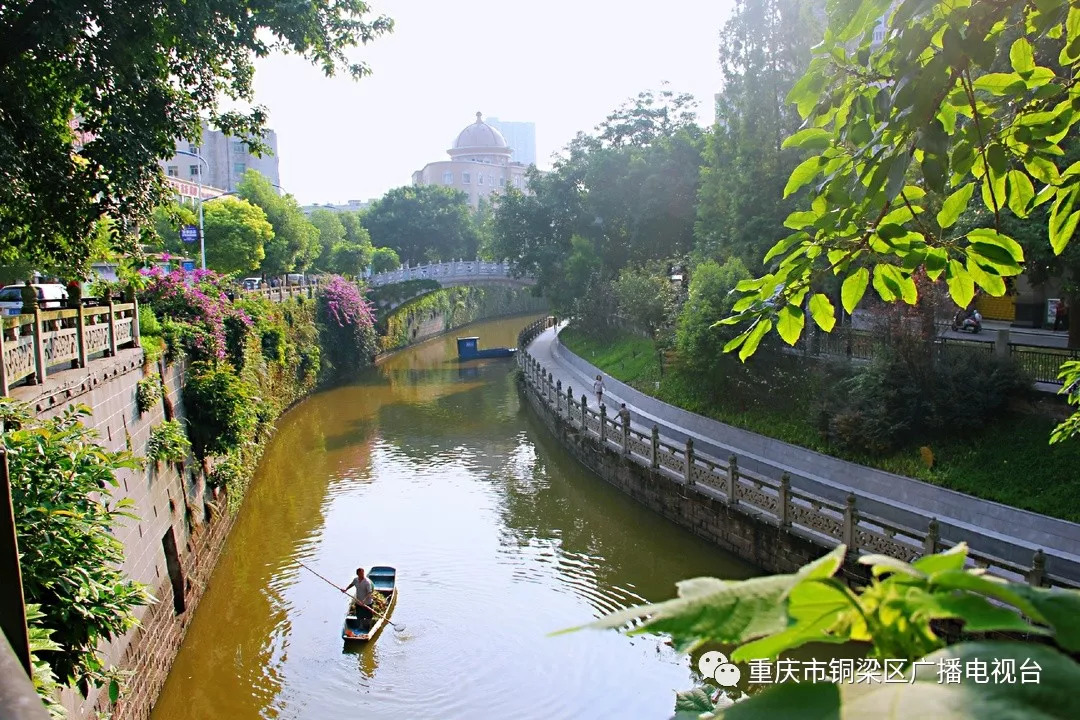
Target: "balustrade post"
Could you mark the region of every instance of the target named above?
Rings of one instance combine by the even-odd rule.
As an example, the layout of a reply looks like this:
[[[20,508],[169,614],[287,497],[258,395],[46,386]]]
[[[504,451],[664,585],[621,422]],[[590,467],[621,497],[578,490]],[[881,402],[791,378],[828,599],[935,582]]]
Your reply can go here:
[[[550,405],[554,391],[554,378],[553,373],[549,371],[548,376],[548,383],[546,395],[546,399]]]
[[[572,388],[569,384],[567,387],[566,399],[567,397],[567,419],[572,427],[573,401],[573,393]]]
[[[651,458],[650,460],[651,466],[654,470],[659,468],[659,451],[660,447],[659,432],[659,428],[657,424],[654,424],[652,428],[651,443]]]
[[[630,454],[630,418],[628,414],[624,414],[622,417],[622,427],[623,431],[622,442],[622,448],[623,454]]]
[[[139,308],[137,298],[133,296],[132,301],[133,306],[132,313],[132,329],[133,347],[137,348],[141,347],[141,337],[139,333]]]
[[[846,500],[843,517],[843,526],[841,542],[847,546],[847,551],[852,552],[856,551],[855,540],[855,526],[857,522],[856,497],[853,493],[849,493]]]
[[[80,301],[76,316],[77,342],[77,358],[72,361],[72,368],[85,368],[87,362],[86,353],[85,330],[85,321],[84,308]]]
[[[694,464],[694,444],[693,439],[688,437],[686,441],[685,452],[685,480],[687,485],[691,487],[694,483],[692,472]]]
[[[562,389],[561,379],[556,381],[556,388],[555,405],[556,413],[560,415],[561,411]]]
[[[600,437],[601,443],[605,443],[607,435],[606,426],[607,416],[606,405],[600,403],[599,413],[600,411]]]
[[[787,473],[783,473],[780,483],[778,502],[778,513],[779,523],[781,528],[786,528],[790,526],[790,512],[789,508],[790,502],[790,475]]]
[[[938,546],[940,534],[939,524],[936,518],[932,518],[929,522],[927,533],[924,539],[923,548],[923,554],[928,555],[935,554],[938,550]]]
[[[33,342],[35,361],[35,375],[34,382],[38,384],[43,383],[46,377],[46,372],[43,337],[43,329],[41,319],[41,311],[39,305],[35,303],[33,314]]]
[[[1033,556],[1032,566],[1031,570],[1027,573],[1026,579],[1029,584],[1038,587],[1045,586],[1046,582],[1046,558],[1042,549],[1038,549]]]
[[[117,353],[116,333],[114,304],[112,299],[110,296],[108,303],[109,344],[109,356],[114,357]]]
[[[0,315],[0,395],[8,396],[9,390],[5,359],[6,352],[4,347],[6,339],[5,336],[6,332],[5,323],[2,315]]]
[[[738,478],[738,462],[736,456],[733,454],[729,456],[729,463],[727,483],[727,503],[730,505],[737,505],[736,487]]]
[[[587,414],[587,397],[584,393],[581,397],[581,428],[584,435],[588,435]]]

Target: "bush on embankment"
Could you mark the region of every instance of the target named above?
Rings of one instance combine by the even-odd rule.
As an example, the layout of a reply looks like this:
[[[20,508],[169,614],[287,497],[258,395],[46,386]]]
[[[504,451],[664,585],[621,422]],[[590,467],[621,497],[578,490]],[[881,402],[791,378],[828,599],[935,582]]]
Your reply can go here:
[[[211,486],[226,487],[230,508],[236,510],[277,416],[321,382],[336,382],[371,363],[376,343],[370,307],[355,284],[334,275],[320,290],[314,301],[302,297],[278,303],[256,296],[241,296],[230,302],[227,279],[212,272],[168,273],[157,270],[147,273],[149,280],[142,302],[161,320],[166,362],[183,358],[189,361],[183,393],[192,448]]]
[[[481,319],[540,311],[546,308],[546,302],[541,298],[533,296],[529,288],[497,287],[454,287],[437,291],[403,304],[379,323],[381,332],[380,351],[385,352],[404,347],[418,339],[420,327],[423,323],[441,318],[441,332]]]
[[[877,452],[840,441],[833,421],[844,408],[855,413],[867,398],[872,407],[888,408],[894,404],[887,393],[878,392],[883,384],[906,394],[905,384],[896,382],[888,370],[869,366],[860,372],[831,363],[805,361],[798,357],[783,358],[763,381],[747,382],[740,373],[729,388],[723,375],[704,374],[679,358],[661,373],[652,341],[621,330],[602,337],[570,327],[559,335],[564,346],[615,378],[670,404],[732,425],[824,453],[1001,503],[1073,521],[1080,521],[1080,443],[1047,444],[1055,420],[1034,412],[1027,401],[1003,402],[995,388],[1015,388],[1016,374],[1008,369],[976,368],[967,362],[948,369],[949,381],[937,386],[939,410],[921,415],[924,429],[908,437],[913,421],[892,430],[903,432],[900,438]],[[979,363],[995,365],[989,358]]]
[[[30,406],[0,397],[0,420],[3,424],[16,532],[19,539],[21,574],[33,655],[35,686],[54,718],[65,715],[56,698],[60,683],[86,694],[91,687],[109,686],[110,697],[119,693],[119,677],[105,665],[98,648],[104,643],[120,637],[136,624],[135,609],[151,600],[145,588],[119,571],[124,561],[124,548],[113,533],[121,522],[132,519],[129,500],[111,504],[101,493],[117,487],[116,470],[139,467],[139,461],[128,452],[110,452],[98,444],[96,433],[80,423],[90,410],[79,405],[50,420],[39,420]]]

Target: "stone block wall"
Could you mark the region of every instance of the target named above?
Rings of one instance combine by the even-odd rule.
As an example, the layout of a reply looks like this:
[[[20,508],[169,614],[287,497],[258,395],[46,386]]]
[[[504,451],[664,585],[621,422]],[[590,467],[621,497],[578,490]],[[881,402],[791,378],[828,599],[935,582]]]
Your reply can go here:
[[[150,463],[142,470],[123,470],[117,473],[118,486],[112,493],[112,500],[131,498],[138,520],[131,520],[115,530],[125,549],[124,574],[147,586],[158,602],[138,609],[139,626],[102,647],[107,661],[128,673],[121,700],[111,711],[113,720],[148,717],[231,526],[223,497],[219,502],[206,492],[192,460],[185,464]],[[149,372],[158,372],[159,368],[144,368],[141,349],[120,350],[115,357],[98,359],[85,369],[69,370],[50,375],[43,384],[13,389],[12,396],[33,406],[41,418],[55,417],[74,404],[87,405],[92,413],[83,422],[97,431],[102,445],[112,451],[125,449],[144,457],[151,428],[165,420],[165,401],[140,415],[136,402],[136,383]],[[108,693],[94,690],[85,700],[69,690],[62,698],[71,718],[94,717],[95,711],[109,711]],[[185,367],[179,363],[164,368],[166,394],[176,417],[184,417],[181,395]],[[163,540],[171,530],[182,574],[183,612],[178,613]]]

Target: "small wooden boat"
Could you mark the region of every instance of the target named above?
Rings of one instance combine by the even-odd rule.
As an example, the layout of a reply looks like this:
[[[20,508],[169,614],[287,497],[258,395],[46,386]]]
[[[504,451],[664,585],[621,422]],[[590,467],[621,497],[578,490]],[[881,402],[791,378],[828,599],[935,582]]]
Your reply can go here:
[[[516,352],[516,348],[497,348],[479,349],[478,345],[479,339],[476,335],[471,337],[457,337],[458,357],[459,361],[479,359],[501,358],[512,357]]]
[[[367,576],[372,581],[375,593],[381,593],[387,600],[384,617],[374,616],[370,621],[356,617],[352,600],[348,603],[342,630],[342,639],[347,642],[366,641],[373,640],[387,622],[385,618],[391,615],[397,600],[396,575],[396,569],[388,566],[373,566]]]

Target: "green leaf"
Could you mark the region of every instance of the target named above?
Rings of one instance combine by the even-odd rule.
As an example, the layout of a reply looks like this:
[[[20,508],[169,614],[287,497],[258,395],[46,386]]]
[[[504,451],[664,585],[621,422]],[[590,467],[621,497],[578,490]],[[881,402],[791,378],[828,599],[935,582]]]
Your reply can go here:
[[[1041,588],[1015,582],[1011,587],[1016,594],[1024,598],[1039,611],[1043,620],[1053,629],[1056,642],[1064,649],[1073,653],[1080,652],[1080,623],[1076,622],[1080,614],[1080,592],[1055,588]]]
[[[739,359],[744,362],[756,352],[757,348],[765,334],[767,334],[772,327],[772,321],[768,319],[762,319],[757,322],[739,351]]]
[[[964,185],[950,195],[944,202],[941,210],[937,215],[938,224],[943,228],[951,227],[965,210],[973,193],[975,187],[974,183],[969,183]]]
[[[937,593],[918,598],[919,612],[933,619],[955,618],[964,620],[964,632],[1005,632],[1009,631],[1043,635],[1048,634],[1046,630],[1027,622],[1016,610],[1009,607],[995,604],[981,596],[972,594]]]
[[[831,144],[832,134],[824,129],[816,127],[803,129],[788,137],[784,140],[781,147],[784,149],[793,148],[800,148],[817,152],[822,151]]]
[[[1027,171],[1034,178],[1046,184],[1053,184],[1058,181],[1059,175],[1057,168],[1054,164],[1045,158],[1038,156],[1034,156],[1030,160],[1026,160],[1024,164]]]
[[[1020,75],[1026,78],[1034,71],[1036,67],[1032,45],[1026,38],[1020,37],[1012,45],[1010,51],[1010,59],[1013,69]]]
[[[109,681],[108,692],[110,702],[115,704],[118,700],[120,695],[120,687],[119,683],[115,678]]]
[[[688,691],[681,691],[676,693],[676,701],[675,708],[676,712],[683,712],[683,711],[700,713],[714,710],[714,706],[709,695],[701,688],[695,688]]]
[[[998,212],[1003,206],[1005,200],[1006,178],[1007,177],[1004,173],[994,178],[994,172],[987,172],[983,177],[981,183],[981,192],[983,201],[985,206],[989,212],[994,213]]]
[[[821,293],[816,293],[811,298],[809,302],[809,310],[814,321],[824,332],[831,332],[836,322],[835,313],[835,309],[829,298],[825,295]]]
[[[845,311],[851,314],[857,306],[864,294],[869,282],[869,271],[865,268],[859,268],[845,279],[842,285],[841,298]]]
[[[1072,211],[1080,189],[1080,185],[1074,185],[1070,188],[1062,188],[1058,190],[1052,207],[1049,224],[1050,240],[1053,251],[1057,255],[1061,254],[1069,242],[1077,227],[1077,222],[1080,217],[1080,211]]]
[[[818,213],[811,211],[794,211],[784,220],[784,226],[792,229],[799,230],[814,223],[818,218]],[[765,261],[768,262],[768,257]]]
[[[946,550],[935,554],[924,556],[912,562],[912,566],[924,573],[930,574],[947,570],[963,570],[967,557],[967,544],[962,542]]]
[[[968,241],[974,243],[979,243],[997,246],[1005,251],[1009,259],[1017,263],[1024,262],[1023,248],[1014,239],[991,228],[977,228],[968,232]]]
[[[821,156],[814,156],[800,163],[792,172],[786,185],[782,196],[786,198],[814,179],[820,172],[823,166],[824,160]]]
[[[1022,218],[1026,218],[1030,205],[1034,198],[1035,191],[1030,179],[1024,172],[1015,169],[1008,172],[1008,179],[1009,189],[1008,204],[1013,213]]]
[[[954,259],[949,259],[946,271],[946,280],[950,295],[959,307],[966,308],[970,303],[974,295],[974,281],[960,262]]]
[[[976,245],[973,245],[969,250],[969,254],[966,263],[966,267],[970,275],[975,283],[993,297],[1000,297],[1004,295],[1006,288],[1003,278],[997,274],[991,273],[986,270],[976,262],[973,256]],[[1000,251],[1000,247],[995,249]]]
[[[997,96],[1017,93],[1026,89],[1026,84],[1023,77],[1015,73],[988,73],[977,78],[974,82],[974,89],[985,91]]]
[[[945,269],[947,264],[948,258],[947,251],[943,248],[935,247],[928,249],[925,257],[924,264],[925,269],[930,280],[935,281]]]
[[[731,654],[731,662],[744,662],[755,658],[773,659],[783,652],[813,642],[839,643],[848,641],[849,637],[845,632],[830,632],[835,627],[839,627],[845,614],[855,611],[844,592],[830,583],[816,582],[803,582],[793,587],[789,595],[788,608],[791,625],[782,631],[742,645]]]
[[[786,237],[777,242],[768,252],[763,259],[763,263],[766,264],[776,257],[790,250],[796,244],[801,241],[809,239],[809,235],[804,232],[797,232]],[[736,290],[740,289],[737,285]]]
[[[779,310],[777,321],[777,331],[781,338],[790,345],[794,346],[798,340],[803,330],[805,322],[805,318],[803,310],[796,305],[788,304]]]

